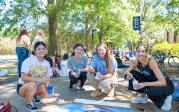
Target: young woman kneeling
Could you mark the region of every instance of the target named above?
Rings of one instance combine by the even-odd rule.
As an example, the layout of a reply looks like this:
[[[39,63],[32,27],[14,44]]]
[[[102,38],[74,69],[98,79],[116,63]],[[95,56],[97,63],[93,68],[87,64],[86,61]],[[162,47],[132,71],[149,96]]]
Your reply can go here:
[[[131,100],[131,103],[147,103],[147,97],[159,108],[163,109],[164,110],[170,110],[171,106],[172,97],[171,95],[174,91],[174,87],[172,82],[167,75],[162,73],[158,66],[157,62],[152,58],[149,56],[147,48],[144,46],[138,46],[136,50],[137,52],[136,57],[132,62],[130,66],[125,73],[125,79],[129,80],[129,86],[128,88],[129,90],[138,92],[140,95],[135,98],[136,99]],[[140,72],[139,72],[133,69],[138,68]]]
[[[38,95],[42,97],[51,97],[47,90],[47,85],[50,81],[50,76],[52,76],[52,71],[51,67],[52,63],[49,63],[48,59],[46,56],[46,46],[44,42],[40,41],[34,45],[34,47],[35,55],[30,57],[25,60],[24,61],[22,64],[21,74],[22,74],[18,84],[17,87],[17,92],[20,96],[25,97],[25,98],[27,102],[26,108],[30,111],[36,111],[38,108],[33,104],[36,103],[36,104],[40,103],[40,99],[35,96]],[[34,98],[34,103],[33,100],[33,96]]]

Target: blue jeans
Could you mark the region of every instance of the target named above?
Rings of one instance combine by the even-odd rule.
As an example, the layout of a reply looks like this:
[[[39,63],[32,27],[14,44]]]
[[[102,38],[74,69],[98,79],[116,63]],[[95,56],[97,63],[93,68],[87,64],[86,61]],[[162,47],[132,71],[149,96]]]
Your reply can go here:
[[[27,57],[28,59],[28,56],[29,52],[27,48],[23,47],[16,47],[16,54],[18,58],[18,76],[21,77],[21,69],[22,63]]]

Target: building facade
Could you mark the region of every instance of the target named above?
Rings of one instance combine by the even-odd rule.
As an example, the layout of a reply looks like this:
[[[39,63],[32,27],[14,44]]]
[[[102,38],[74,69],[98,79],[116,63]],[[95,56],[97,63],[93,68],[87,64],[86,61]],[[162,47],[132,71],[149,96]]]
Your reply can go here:
[[[179,33],[176,31],[172,32],[165,32],[164,35],[164,41],[167,41],[169,43],[179,43]]]

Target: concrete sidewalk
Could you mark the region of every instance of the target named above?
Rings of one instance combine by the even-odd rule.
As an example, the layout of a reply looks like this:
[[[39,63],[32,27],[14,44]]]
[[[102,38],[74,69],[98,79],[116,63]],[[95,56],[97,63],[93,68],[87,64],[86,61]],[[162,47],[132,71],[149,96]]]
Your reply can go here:
[[[78,90],[79,83],[74,86],[74,90],[70,90],[68,89],[69,83],[69,78],[60,77],[56,78],[52,78],[51,83],[54,86],[55,90],[55,96],[57,97],[51,98],[45,98],[41,99],[41,104],[38,105],[39,109],[39,112],[46,112],[53,107],[64,104],[71,103],[76,99],[80,99],[97,100],[99,101],[104,99],[105,98],[107,94],[105,92],[102,96],[93,98],[88,95],[95,90],[91,87],[88,81],[86,82],[84,87],[86,91],[81,93]],[[26,108],[25,107],[26,103],[25,99],[17,95],[16,91],[16,87],[17,81],[13,81],[15,82],[9,82],[5,84],[0,85],[0,101],[8,101],[17,108],[19,112],[28,112]],[[131,98],[132,97],[136,94],[127,90],[127,81],[122,78],[123,77],[122,75],[125,69],[118,69],[119,78],[119,82],[118,85],[115,86],[115,96],[109,99],[107,99],[108,101],[113,102],[129,103]],[[147,112],[164,112],[156,107],[153,103],[149,101],[149,103],[145,105],[143,104],[134,105],[130,105],[132,110],[133,108],[135,111],[138,107],[147,109]],[[176,112],[176,111],[179,107],[178,102],[174,101],[172,103],[172,110],[168,112]]]

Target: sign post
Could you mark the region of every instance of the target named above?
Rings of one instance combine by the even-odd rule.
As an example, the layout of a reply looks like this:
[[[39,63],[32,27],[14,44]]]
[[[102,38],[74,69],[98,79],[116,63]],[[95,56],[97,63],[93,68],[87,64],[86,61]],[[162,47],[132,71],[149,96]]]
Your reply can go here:
[[[133,30],[139,30],[140,32],[140,16],[134,16],[133,19]]]
[[[141,31],[141,27],[140,24],[141,26],[140,20],[140,16],[133,16],[133,30],[139,30],[139,35]],[[139,44],[142,45],[142,36],[141,36]]]

